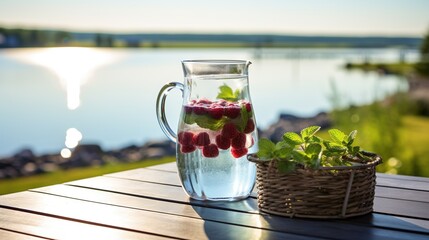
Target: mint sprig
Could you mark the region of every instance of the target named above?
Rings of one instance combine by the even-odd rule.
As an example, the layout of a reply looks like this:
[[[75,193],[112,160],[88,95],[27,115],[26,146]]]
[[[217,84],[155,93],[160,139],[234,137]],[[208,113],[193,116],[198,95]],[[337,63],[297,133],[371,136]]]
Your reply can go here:
[[[239,100],[241,95],[241,91],[238,89],[237,88],[234,92],[232,89],[232,88],[225,84],[219,87],[219,92],[217,96],[218,99],[225,99],[223,100],[234,102]]]
[[[365,159],[359,146],[353,146],[357,133],[356,129],[347,135],[338,129],[330,129],[328,132],[330,136],[330,140],[325,140],[315,135],[320,130],[320,126],[310,126],[302,130],[300,134],[293,132],[287,132],[283,135],[283,139],[279,142],[275,143],[268,139],[264,138],[259,140],[259,151],[256,155],[262,160],[270,161],[274,159],[278,160],[277,165],[280,172],[286,173],[294,170],[299,165],[305,168],[317,169],[321,166],[337,166],[352,165],[347,159],[352,158],[357,156],[363,159]]]
[[[222,128],[228,120],[228,118],[227,117],[223,117],[219,119],[214,119],[208,116],[204,115],[186,114],[184,118],[184,122],[187,124],[191,125],[195,123],[200,127],[202,128],[209,129],[215,131],[222,129]]]
[[[240,122],[238,126],[239,131],[242,132],[243,132],[246,127],[248,120],[252,117],[251,113],[248,112],[245,105],[243,105],[241,106],[240,115]]]

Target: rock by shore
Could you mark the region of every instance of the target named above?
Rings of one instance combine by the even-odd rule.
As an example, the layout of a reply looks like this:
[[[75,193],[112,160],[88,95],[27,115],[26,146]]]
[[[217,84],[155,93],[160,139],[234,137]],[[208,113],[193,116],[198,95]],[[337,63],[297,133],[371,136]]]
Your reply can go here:
[[[265,130],[260,132],[260,137],[264,137],[276,142],[282,139],[283,134],[288,131],[291,132],[298,132],[304,128],[310,126],[314,125],[321,126],[322,129],[328,128],[333,124],[327,113],[322,112],[312,117],[299,117],[294,115],[283,113],[285,114],[280,114],[279,119]]]
[[[61,169],[69,169],[81,167],[98,166],[106,164],[110,162],[133,162],[151,158],[160,158],[166,156],[175,156],[175,144],[169,141],[150,141],[140,146],[134,145],[129,146],[116,150],[112,150],[104,151],[98,144],[83,144],[76,147],[69,158],[64,158],[59,154],[48,154],[36,156],[31,149],[24,149],[9,157],[0,159],[0,179],[14,178],[17,177],[26,176],[55,171]]]

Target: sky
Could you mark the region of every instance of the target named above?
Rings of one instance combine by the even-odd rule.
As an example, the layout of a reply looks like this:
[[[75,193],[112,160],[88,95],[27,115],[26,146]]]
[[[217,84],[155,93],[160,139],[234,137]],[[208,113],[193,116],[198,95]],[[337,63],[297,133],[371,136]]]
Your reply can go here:
[[[429,31],[429,0],[270,0],[110,0],[75,0],[71,1],[51,0],[0,0],[0,26],[30,28],[57,29],[90,32],[94,31],[101,32],[133,33],[142,32],[174,32],[197,33],[257,33],[280,34],[316,35],[363,35],[410,36],[422,36]]]

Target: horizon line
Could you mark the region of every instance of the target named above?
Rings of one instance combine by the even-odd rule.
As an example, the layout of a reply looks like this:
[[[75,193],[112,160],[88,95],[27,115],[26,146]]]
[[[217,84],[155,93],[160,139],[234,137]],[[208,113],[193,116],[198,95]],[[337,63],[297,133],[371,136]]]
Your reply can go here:
[[[63,31],[73,33],[82,33],[89,34],[93,33],[98,34],[126,35],[149,34],[188,34],[217,35],[266,35],[289,36],[317,37],[363,37],[361,38],[370,37],[386,37],[393,38],[397,37],[404,38],[423,38],[425,34],[423,32],[421,35],[403,34],[391,34],[369,33],[316,33],[318,32],[310,33],[286,32],[263,32],[257,31],[251,32],[215,31],[191,31],[163,30],[159,31],[149,30],[91,30],[79,29],[63,27],[50,27],[32,26],[28,26],[18,25],[12,26],[8,24],[4,24],[0,23],[0,28],[11,29],[35,30],[50,31]]]

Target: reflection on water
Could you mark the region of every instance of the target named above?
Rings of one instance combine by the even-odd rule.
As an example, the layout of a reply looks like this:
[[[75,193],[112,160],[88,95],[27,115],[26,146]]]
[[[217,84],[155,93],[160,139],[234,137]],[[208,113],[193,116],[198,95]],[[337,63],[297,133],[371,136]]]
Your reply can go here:
[[[83,136],[81,132],[75,128],[68,128],[66,132],[66,137],[65,144],[66,148],[63,148],[60,153],[63,158],[68,158],[70,157],[72,152],[71,150],[78,146],[80,141],[82,140]]]
[[[62,47],[58,48],[48,48],[31,50],[24,55],[20,56],[21,60],[28,61],[28,62],[42,66],[54,72],[58,77],[67,94],[67,105],[68,109],[73,110],[79,107],[80,103],[80,94],[81,86],[87,81],[89,76],[95,69],[112,61],[112,56],[106,52],[101,50],[91,48],[69,47]]]
[[[60,155],[64,158],[70,158],[72,153],[70,149],[66,148],[64,148],[60,151]]]
[[[69,128],[66,132],[66,139],[65,144],[67,148],[75,148],[82,139],[82,133],[78,130],[75,128]]]
[[[66,90],[67,108],[70,110],[75,110],[80,106],[81,102],[80,98],[82,85],[86,83],[96,69],[111,62],[118,59],[118,57],[114,58],[112,54],[105,50],[91,48],[71,47],[61,47],[57,48],[52,48],[30,49],[24,52],[20,52],[13,56],[18,60],[32,64],[41,66],[56,74],[61,85]],[[82,133],[75,128],[69,128],[66,132],[65,148],[60,151],[61,156],[68,159],[71,155],[72,151],[79,143],[82,139]]]

